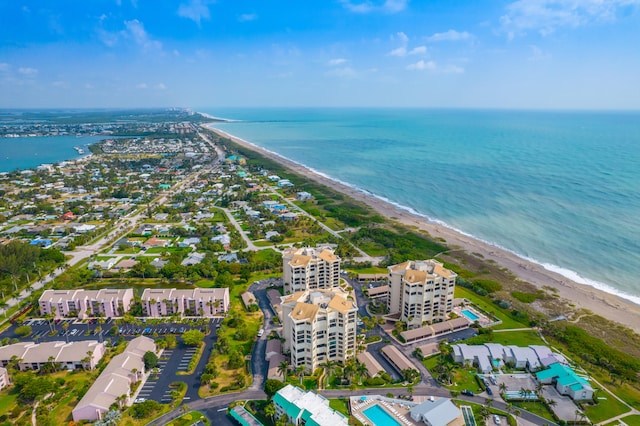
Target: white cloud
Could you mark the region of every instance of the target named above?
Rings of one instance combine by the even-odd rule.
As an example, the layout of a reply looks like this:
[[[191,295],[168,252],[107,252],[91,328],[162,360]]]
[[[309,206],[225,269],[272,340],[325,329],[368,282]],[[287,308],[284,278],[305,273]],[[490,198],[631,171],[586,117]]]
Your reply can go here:
[[[335,58],[328,61],[328,63],[329,66],[335,66],[343,64],[347,62],[347,60],[343,58]]]
[[[350,67],[341,67],[339,68],[335,68],[330,70],[325,74],[332,76],[344,78],[354,78],[357,76],[357,72],[352,68]]]
[[[533,62],[538,62],[547,59],[551,58],[550,54],[547,53],[543,51],[538,46],[532,45],[528,47],[532,48],[531,49],[531,56],[528,57],[528,61]]]
[[[18,73],[25,76],[34,76],[38,74],[38,70],[34,68],[26,67],[21,67],[19,68],[18,69]]]
[[[69,84],[65,81],[54,81],[53,83],[52,81],[52,86],[58,88],[68,88],[69,86]]]
[[[210,17],[209,5],[212,1],[204,0],[192,0],[187,4],[181,4],[179,7],[177,12],[179,16],[184,18],[191,19],[199,25],[201,24],[202,19],[209,19]]]
[[[421,60],[417,62],[409,65],[405,68],[410,71],[421,71],[426,70],[434,73],[449,74],[459,74],[464,73],[464,68],[455,65],[439,66],[436,62],[432,61],[427,61]]]
[[[403,46],[402,47],[396,48],[389,52],[389,55],[394,56],[400,56],[398,57],[406,56],[407,54],[407,48]]]
[[[403,57],[409,55],[413,55],[426,54],[427,50],[426,46],[418,46],[412,49],[408,48],[409,41],[409,37],[403,32],[399,32],[391,36],[391,40],[399,40],[401,45],[398,47],[390,51],[389,54],[391,56]]]
[[[94,88],[94,86],[93,85],[89,83],[85,83],[84,86],[84,88],[89,90]]]
[[[0,63],[0,72],[5,72],[9,70],[10,69],[10,65],[7,63]]]
[[[238,21],[241,22],[249,22],[258,19],[258,15],[254,13],[246,13],[248,14],[243,14],[238,17]]]
[[[139,83],[141,84],[137,84],[136,87],[138,89],[147,89],[148,87],[149,86],[145,83]]]
[[[409,0],[386,0],[382,2],[378,1],[372,1],[368,0],[359,2],[354,2],[350,0],[340,0],[340,1],[344,8],[353,13],[365,14],[374,12],[391,13],[391,14],[400,12],[406,9]]]
[[[423,46],[418,46],[409,51],[409,55],[420,55],[425,54],[427,53],[427,49],[426,46],[422,45]]]
[[[436,65],[434,61],[430,61],[426,62],[423,60],[419,60],[418,62],[411,64],[406,67],[407,70],[434,70],[436,69]]]
[[[126,32],[126,36],[132,38],[135,42],[137,44],[147,50],[162,50],[162,43],[156,40],[151,39],[149,35],[144,28],[143,23],[135,19],[131,21],[125,21]]]
[[[443,41],[464,41],[473,38],[471,34],[465,31],[461,32],[451,29],[447,31],[440,33],[436,33],[429,37],[428,36],[428,41],[436,42]]]
[[[166,90],[166,85],[162,83],[160,83],[156,85],[153,87],[157,90]]]
[[[518,0],[507,5],[506,12],[500,19],[502,29],[511,38],[519,34],[523,34],[529,31],[535,31],[544,36],[551,34],[557,29],[563,27],[573,28],[590,24],[596,22],[611,22],[615,21],[620,10],[640,5],[640,0]]]

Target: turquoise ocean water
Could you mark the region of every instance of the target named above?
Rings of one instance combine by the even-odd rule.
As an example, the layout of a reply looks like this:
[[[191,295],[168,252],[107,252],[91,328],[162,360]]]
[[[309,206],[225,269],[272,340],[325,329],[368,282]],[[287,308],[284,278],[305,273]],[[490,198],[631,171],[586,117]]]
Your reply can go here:
[[[85,155],[89,154],[87,146],[100,140],[105,139],[105,136],[84,136],[80,137],[72,136],[45,136],[37,137],[0,138],[0,172],[12,171],[16,169],[25,169],[34,168],[41,164],[50,164],[66,160],[70,160],[79,158],[83,156],[78,154],[73,146],[79,146],[85,150]]]
[[[295,161],[325,175],[389,201],[405,209],[515,253],[575,280],[611,292],[640,304],[640,135],[640,112],[549,112],[389,109],[226,109],[204,108],[199,110],[213,115],[241,121],[218,125],[220,129]]]

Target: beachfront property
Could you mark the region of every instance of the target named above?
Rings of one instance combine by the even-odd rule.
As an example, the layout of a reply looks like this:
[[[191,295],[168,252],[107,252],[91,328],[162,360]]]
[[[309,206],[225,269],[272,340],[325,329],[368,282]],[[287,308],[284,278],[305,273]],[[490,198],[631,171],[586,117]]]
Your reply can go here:
[[[167,316],[177,315],[184,316],[195,316],[210,317],[222,315],[228,312],[230,304],[229,293],[229,288],[212,288],[174,289],[145,289],[141,297],[141,302],[143,310],[145,316],[157,318]]]
[[[556,363],[566,364],[566,359],[560,354],[552,352],[548,347],[539,345],[531,345],[527,347],[520,347],[512,345],[505,346],[500,344],[492,343],[486,343],[482,345],[474,345],[460,344],[452,345],[453,355],[453,361],[462,364],[476,366],[481,373],[489,373],[504,366],[504,364],[510,364],[513,368],[520,369],[526,369],[530,371],[535,371]]]
[[[425,326],[404,331],[399,334],[404,340],[405,343],[411,343],[447,334],[468,328],[471,324],[471,323],[467,318],[456,318],[449,320],[440,322]]]
[[[143,357],[146,352],[156,352],[155,342],[151,338],[140,336],[130,341],[123,353],[114,357],[72,411],[73,421],[78,422],[83,420],[92,421],[101,419],[109,410],[112,405],[116,403],[127,405],[131,404],[131,385],[137,382],[144,376],[145,370]]]
[[[377,395],[368,395],[366,396],[350,396],[350,413],[362,424],[398,426],[412,426],[425,424],[431,426],[465,426],[465,420],[459,408],[449,398],[438,398],[423,396],[414,396],[414,402]]]
[[[348,425],[348,418],[329,407],[329,400],[320,395],[310,391],[305,391],[295,386],[289,384],[280,390],[274,395],[273,400],[277,417],[285,416],[291,424],[297,426],[301,425],[314,426],[329,426]]]
[[[576,374],[572,368],[566,365],[557,362],[549,365],[547,369],[535,373],[535,377],[541,383],[545,385],[554,385],[555,389],[562,395],[568,396],[575,401],[583,401],[592,400],[594,391],[592,387],[586,379]]]
[[[283,333],[285,340],[284,350],[291,353],[291,364],[294,368],[304,366],[307,371],[313,371],[322,363],[328,361],[343,363],[348,359],[355,356],[357,307],[355,301],[351,300],[348,294],[339,287],[331,290],[310,290],[298,292],[281,298],[281,302],[283,322]]]
[[[80,319],[103,316],[104,317],[120,317],[130,309],[134,296],[132,289],[118,289],[84,290],[80,289],[72,290],[53,290],[45,290],[39,300],[40,312],[42,316],[53,314],[55,318],[70,317],[77,317]]]
[[[28,342],[21,342],[0,347],[0,364],[5,367],[12,362],[12,359],[18,361],[17,368],[22,371],[27,370],[40,370],[45,364],[53,364],[60,370],[93,369],[102,358],[105,353],[105,344],[94,340],[88,340],[84,341],[78,341],[69,343],[60,341],[56,341],[40,343]]]
[[[445,268],[442,263],[435,260],[426,260],[422,261],[409,261],[388,267],[388,282],[387,305],[389,313],[386,319],[405,322],[408,329],[417,328],[437,320],[446,320],[452,311],[455,285],[457,274]]]
[[[315,289],[328,289],[339,286],[340,280],[340,271],[341,259],[335,254],[333,250],[325,246],[319,246],[315,248],[308,247],[302,248],[291,248],[283,252],[283,276],[284,290],[285,294],[290,294],[296,292]]]

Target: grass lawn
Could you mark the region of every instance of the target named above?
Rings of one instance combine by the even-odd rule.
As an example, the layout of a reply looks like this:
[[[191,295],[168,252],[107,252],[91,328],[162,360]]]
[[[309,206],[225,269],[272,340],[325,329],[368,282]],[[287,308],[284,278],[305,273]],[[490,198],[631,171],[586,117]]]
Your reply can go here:
[[[623,422],[629,426],[640,426],[640,415],[630,415],[632,416],[628,416],[621,419]],[[619,422],[612,422],[615,424],[619,424]]]
[[[599,399],[597,405],[589,406],[585,406],[585,413],[592,423],[599,423],[629,411],[630,409],[617,400],[606,393],[602,392],[600,395],[607,398],[606,400]]]
[[[629,404],[635,408],[640,410],[640,390],[632,385],[626,383],[622,385],[607,386],[612,392]]]
[[[555,422],[552,414],[541,402],[527,401],[520,401],[516,402],[513,402],[513,406],[520,408],[535,414],[546,419],[550,420],[551,422]]]
[[[347,268],[346,270],[350,272],[352,272],[356,274],[382,274],[386,275],[388,272],[386,268],[374,267],[368,267],[366,268]]]
[[[166,252],[169,253],[184,253],[184,254],[188,253],[192,251],[192,247],[152,247],[154,248],[150,248],[145,252],[148,254],[161,254]]]
[[[329,400],[330,404],[329,404],[331,408],[343,414],[348,417],[349,417],[348,403],[348,400],[344,398],[341,398],[337,399],[331,399]]]
[[[5,414],[12,410],[16,406],[17,394],[8,393],[5,389],[0,395],[0,414]]]
[[[466,298],[483,310],[493,315],[502,321],[502,324],[491,327],[494,329],[503,329],[524,328],[529,327],[529,324],[521,322],[518,320],[511,317],[510,312],[502,309],[496,305],[490,302],[488,298],[480,296],[470,290],[456,285],[455,292],[455,298]]]
[[[198,411],[192,411],[187,413],[180,417],[167,424],[166,426],[190,426],[196,422],[201,421],[208,426],[210,423],[204,414]]]
[[[254,245],[258,247],[264,247],[273,246],[274,244],[273,242],[269,241],[254,241]]]
[[[527,330],[523,331],[496,332],[489,334],[480,334],[465,341],[465,343],[470,345],[481,344],[489,342],[497,343],[505,345],[514,345],[524,347],[531,345],[545,345],[544,341],[541,339],[535,331]]]
[[[454,374],[453,385],[445,387],[459,391],[465,390],[465,389],[473,391],[475,393],[479,393],[482,391],[475,378],[475,372],[467,370],[463,368],[454,368]],[[428,358],[423,361],[423,363],[430,372],[434,372],[440,355],[436,355]]]

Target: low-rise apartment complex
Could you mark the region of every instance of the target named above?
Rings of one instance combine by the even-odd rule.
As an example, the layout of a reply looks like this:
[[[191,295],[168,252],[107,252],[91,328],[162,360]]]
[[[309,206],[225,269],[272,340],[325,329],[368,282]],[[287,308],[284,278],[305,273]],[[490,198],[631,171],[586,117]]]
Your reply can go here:
[[[142,295],[141,300],[144,314],[149,317],[159,317],[176,315],[185,316],[196,316],[211,317],[221,315],[228,311],[230,302],[228,288],[197,288],[195,289],[145,289]]]
[[[92,421],[100,419],[108,412],[112,404],[119,402],[120,404],[129,405],[131,396],[131,385],[141,379],[144,373],[144,354],[149,351],[156,352],[156,347],[154,341],[147,337],[141,336],[132,340],[126,347],[124,352],[114,357],[73,410],[72,414],[74,422],[78,422],[82,420]]]
[[[292,248],[285,251],[283,255],[283,282],[285,295],[301,291],[317,289],[328,289],[339,286],[340,280],[340,271],[341,259],[330,248],[320,246],[315,248],[308,247],[302,248]]]
[[[409,329],[416,328],[432,322],[447,319],[452,309],[457,274],[443,267],[442,263],[432,260],[410,261],[388,267],[388,283],[387,304],[390,316],[407,323]]]
[[[357,305],[341,288],[329,290],[309,290],[282,297],[283,331],[285,342],[285,351],[291,352],[291,365],[295,367],[305,366],[308,371],[314,371],[322,362],[331,361],[343,363],[348,359],[355,356],[356,348],[356,327]]]
[[[68,343],[60,341],[46,342],[37,344],[33,342],[22,342],[0,347],[0,364],[4,367],[16,360],[18,369],[23,370],[38,370],[47,364],[54,364],[57,370],[93,369],[101,359],[105,353],[105,345],[95,340],[87,340]]]
[[[133,289],[117,289],[87,290],[77,289],[75,290],[45,290],[39,300],[39,304],[41,315],[45,316],[53,313],[56,318],[69,317],[77,317],[81,319],[100,316],[109,317],[118,317],[129,311],[134,297]]]
[[[329,407],[329,400],[322,396],[310,391],[305,391],[289,384],[277,392],[273,399],[273,402],[278,416],[285,416],[288,420],[288,422],[296,426],[300,425],[315,426],[331,426],[348,425],[348,418]]]

